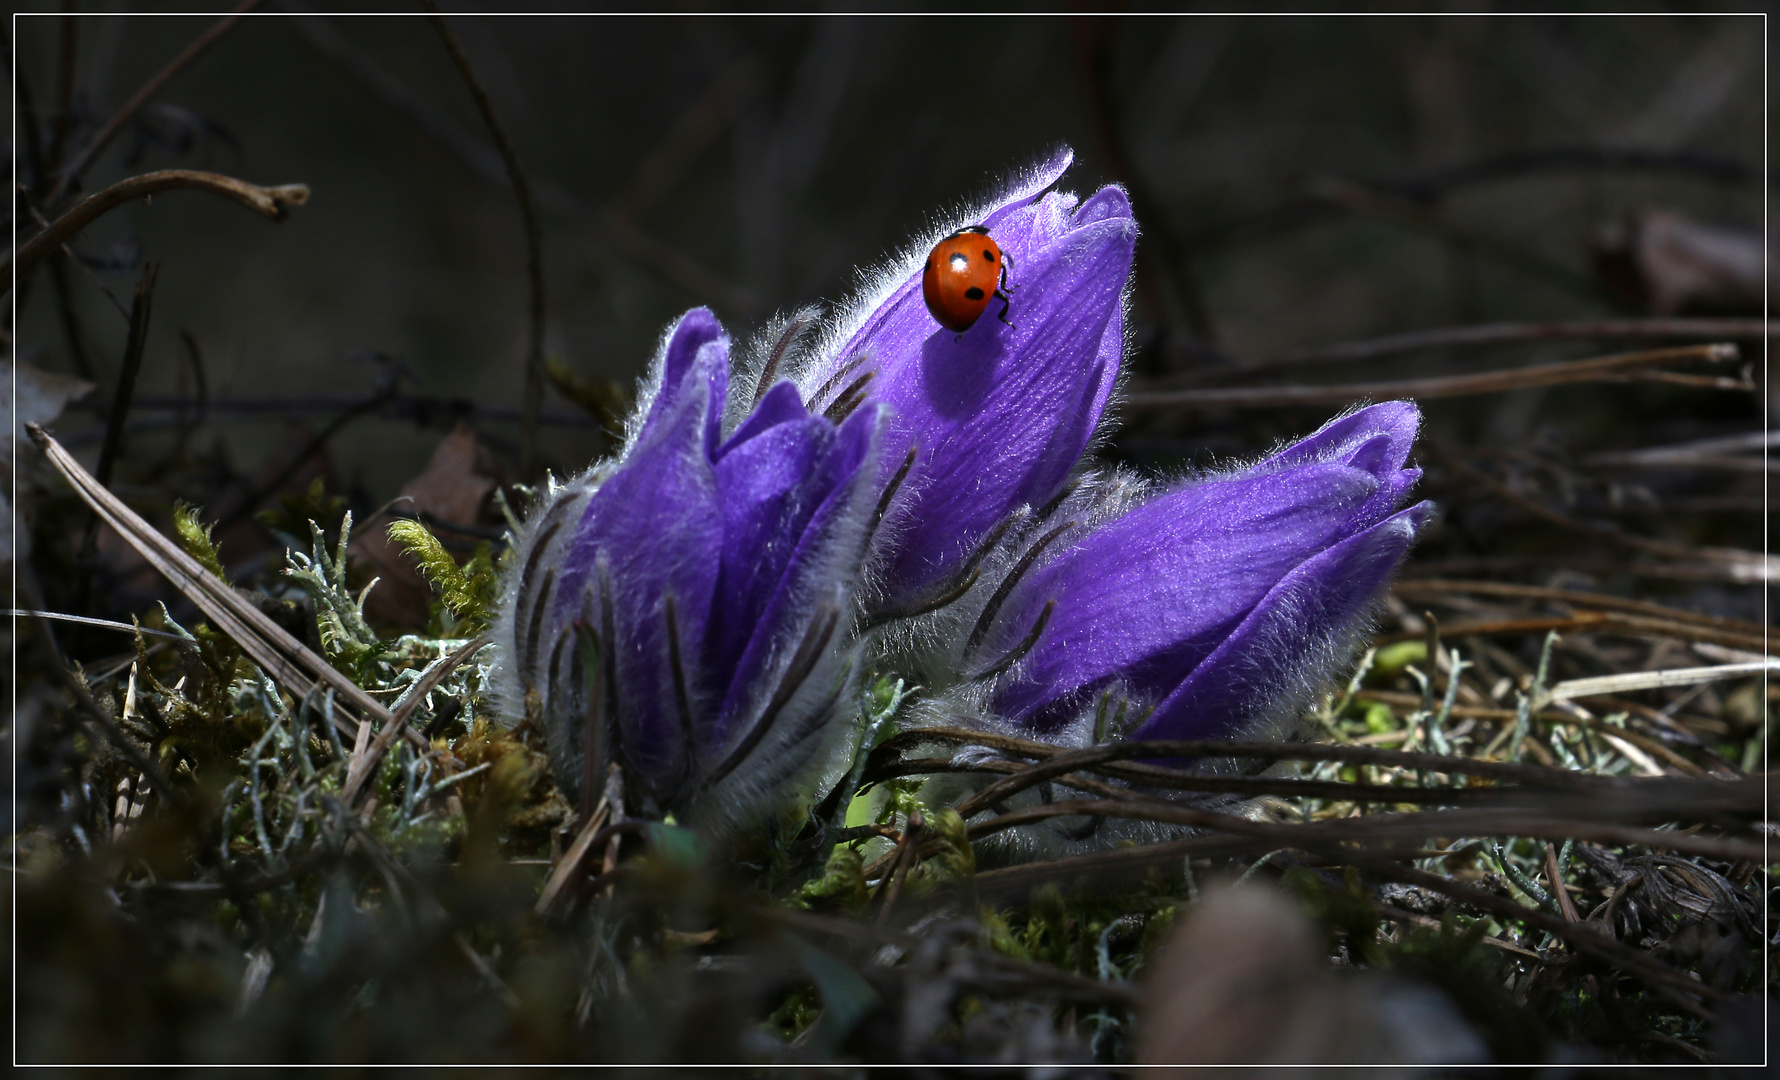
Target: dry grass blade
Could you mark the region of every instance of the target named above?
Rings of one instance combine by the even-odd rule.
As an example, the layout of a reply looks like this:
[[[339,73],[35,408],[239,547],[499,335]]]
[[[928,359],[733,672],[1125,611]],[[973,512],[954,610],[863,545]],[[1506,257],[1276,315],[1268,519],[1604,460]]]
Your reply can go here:
[[[413,731],[406,723],[407,718],[449,674],[491,642],[490,637],[483,635],[467,643],[454,652],[431,665],[413,685],[407,689],[391,711],[389,719],[363,754],[354,753],[341,796],[348,806],[354,805],[363,791],[365,783],[399,734]]]
[[[318,681],[328,686],[363,716],[388,726],[393,720],[389,711],[321,657],[240,596],[233,588],[210,573],[97,482],[64,447],[40,427],[31,423],[26,429],[54,467],[97,514],[196,605],[258,665],[298,700],[308,695]],[[348,735],[357,735],[357,724],[336,714],[336,722]],[[410,737],[424,747],[425,740],[410,731]]]
[[[594,842],[606,824],[611,810],[611,802],[602,798],[569,847],[558,861],[535,905],[537,914],[548,914],[556,907],[568,884],[582,868],[594,846]]]
[[[14,608],[0,610],[0,616],[30,617],[104,628],[132,634],[178,642],[188,640],[179,635],[115,621],[57,612]]]
[[[1629,691],[1694,685],[1764,673],[1780,669],[1780,661],[1762,661],[1750,663],[1737,663],[1715,666],[1625,673],[1569,680],[1553,685],[1547,693],[1548,700],[1565,700],[1585,697],[1611,695]]]
[[[1528,366],[1509,370],[1452,376],[1327,386],[1293,385],[1202,389],[1150,390],[1136,389],[1127,399],[1126,408],[1132,412],[1225,408],[1274,408],[1293,405],[1340,405],[1362,400],[1427,399],[1502,392],[1522,388],[1594,381],[1616,377],[1665,363],[1689,361],[1719,363],[1737,360],[1739,350],[1732,344],[1713,344],[1632,352],[1582,360]]]
[[[286,219],[290,207],[305,205],[311,192],[302,183],[264,187],[220,174],[193,170],[163,170],[128,178],[90,196],[44,228],[21,247],[13,261],[19,275],[27,274],[39,261],[109,211],[137,200],[170,190],[193,189],[229,198],[277,223]],[[0,296],[11,287],[12,275],[0,269],[6,280],[0,286]]]

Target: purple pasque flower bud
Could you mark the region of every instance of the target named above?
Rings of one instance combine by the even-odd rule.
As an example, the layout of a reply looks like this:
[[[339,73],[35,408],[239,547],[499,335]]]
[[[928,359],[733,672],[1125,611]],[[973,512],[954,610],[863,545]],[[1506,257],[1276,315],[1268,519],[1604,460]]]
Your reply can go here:
[[[879,591],[873,606],[882,611],[906,610],[950,591],[992,534],[1018,507],[1043,504],[1058,493],[1090,444],[1118,380],[1125,336],[1124,305],[1137,229],[1124,191],[1111,186],[1080,202],[1072,195],[1047,191],[1073,160],[1067,149],[1015,180],[1002,195],[914,244],[880,276],[876,288],[833,324],[796,381],[813,408],[844,411],[860,401],[888,406],[878,482],[894,496],[874,544]],[[1012,303],[1006,322],[987,312],[962,335],[940,326],[926,308],[921,289],[922,266],[935,240],[964,225],[984,225],[1008,260]]]
[[[560,785],[584,800],[597,799],[613,762],[623,771],[628,813],[673,813],[698,824],[745,818],[785,782],[805,773],[843,725],[826,723],[849,683],[851,596],[875,504],[877,408],[859,408],[839,424],[807,410],[791,384],[776,385],[727,439],[719,434],[728,381],[729,343],[711,312],[700,308],[685,315],[665,339],[620,457],[553,491],[515,544],[515,573],[496,633],[505,653],[506,697],[545,731]]]
[[[980,613],[965,647],[965,662],[992,713],[1021,731],[1066,743],[1092,742],[1096,718],[1124,715],[1129,739],[1228,738],[1293,720],[1332,669],[1349,658],[1370,606],[1433,511],[1431,502],[1397,511],[1420,472],[1404,465],[1421,418],[1410,402],[1390,402],[1360,410],[1253,466],[1144,498],[1090,530],[1066,521],[1041,532],[1048,549],[1019,559]]]

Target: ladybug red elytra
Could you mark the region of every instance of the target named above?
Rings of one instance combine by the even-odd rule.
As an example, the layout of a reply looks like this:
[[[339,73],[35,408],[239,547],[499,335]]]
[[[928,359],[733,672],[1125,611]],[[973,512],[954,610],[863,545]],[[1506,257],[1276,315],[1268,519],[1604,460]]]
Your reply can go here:
[[[1006,273],[1012,264],[1012,257],[1003,253],[984,225],[963,228],[939,241],[927,257],[922,278],[923,297],[932,316],[942,325],[960,334],[969,329],[983,313],[992,297],[1001,299],[1004,305],[998,316],[1003,323],[1013,327],[1006,317],[1011,303]]]

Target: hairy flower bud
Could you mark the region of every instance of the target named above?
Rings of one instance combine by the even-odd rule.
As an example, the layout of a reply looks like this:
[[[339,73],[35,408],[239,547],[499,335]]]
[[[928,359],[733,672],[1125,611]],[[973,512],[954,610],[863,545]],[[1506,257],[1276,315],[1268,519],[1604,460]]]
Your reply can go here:
[[[1403,467],[1421,418],[1412,403],[1392,401],[1336,420],[1310,437],[1244,470],[1165,491],[1074,537],[1067,535],[1000,589],[1005,597],[978,636],[984,657],[997,657],[1025,648],[995,679],[987,699],[996,714],[1023,731],[1075,741],[1092,737],[1092,720],[1106,717],[1107,697],[1130,723],[1123,736],[1135,739],[1202,739],[1254,734],[1260,724],[1293,718],[1335,665],[1349,658],[1367,610],[1433,511],[1428,502],[1397,512],[1420,471]]]
[[[683,317],[665,340],[639,417],[617,463],[596,468],[551,494],[516,543],[514,576],[496,632],[507,656],[507,697],[544,729],[560,784],[583,800],[599,797],[609,763],[622,768],[630,813],[675,813],[697,822],[743,820],[787,781],[805,773],[830,742],[830,713],[845,694],[851,667],[847,619],[873,506],[873,446],[880,420],[876,408],[861,408],[839,425],[808,411],[789,383],[774,387],[732,435],[720,440],[719,423],[728,384],[728,342],[712,314],[700,308]]]

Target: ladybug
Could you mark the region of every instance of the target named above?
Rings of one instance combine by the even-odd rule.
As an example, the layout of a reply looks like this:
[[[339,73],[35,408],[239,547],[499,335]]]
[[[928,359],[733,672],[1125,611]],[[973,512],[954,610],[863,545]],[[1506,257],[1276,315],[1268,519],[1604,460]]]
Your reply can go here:
[[[979,225],[960,229],[938,242],[927,257],[922,278],[922,291],[928,310],[941,325],[960,334],[969,329],[983,313],[992,297],[1004,301],[998,317],[1004,324],[1015,326],[1006,319],[1011,302],[1006,274],[1013,261],[989,235],[987,227]]]

